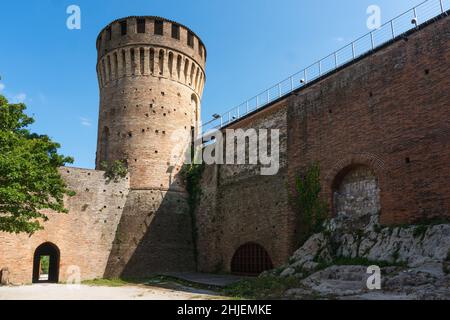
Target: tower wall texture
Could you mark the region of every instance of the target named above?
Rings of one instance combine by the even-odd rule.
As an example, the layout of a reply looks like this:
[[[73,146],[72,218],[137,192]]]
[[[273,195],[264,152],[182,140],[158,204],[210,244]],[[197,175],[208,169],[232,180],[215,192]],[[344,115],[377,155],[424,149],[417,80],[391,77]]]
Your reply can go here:
[[[128,17],[113,22],[101,31],[97,41],[98,57],[97,69],[100,91],[99,128],[96,167],[101,168],[103,162],[111,163],[116,160],[126,160],[129,172],[131,190],[116,235],[106,274],[108,276],[145,276],[153,272],[195,270],[195,262],[192,229],[186,193],[179,172],[183,163],[186,149],[190,147],[192,134],[196,132],[200,117],[200,102],[205,80],[206,51],[202,42],[191,30],[177,23],[158,17]]]

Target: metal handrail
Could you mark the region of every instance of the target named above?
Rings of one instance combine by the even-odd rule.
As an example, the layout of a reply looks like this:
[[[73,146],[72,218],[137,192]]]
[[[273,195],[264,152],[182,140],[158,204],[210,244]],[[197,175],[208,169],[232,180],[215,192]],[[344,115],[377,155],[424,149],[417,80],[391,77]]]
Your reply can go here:
[[[285,96],[315,80],[364,55],[409,31],[420,26],[442,14],[446,13],[450,8],[450,0],[427,0],[412,8],[380,26],[380,28],[373,30],[320,60],[303,69],[248,100],[211,120],[203,125],[202,132],[214,129],[219,129],[232,123],[244,116],[267,105],[272,102]]]

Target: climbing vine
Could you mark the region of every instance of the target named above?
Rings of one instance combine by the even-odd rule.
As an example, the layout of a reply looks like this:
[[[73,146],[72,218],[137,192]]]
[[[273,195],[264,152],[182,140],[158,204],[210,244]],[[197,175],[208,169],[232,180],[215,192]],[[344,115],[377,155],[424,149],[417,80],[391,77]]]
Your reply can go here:
[[[300,245],[304,243],[312,234],[323,231],[323,225],[328,216],[328,205],[321,197],[320,172],[320,168],[319,163],[316,162],[309,166],[304,175],[297,177],[295,181],[295,195],[291,197],[295,208],[297,212],[299,228],[301,231],[301,235],[299,239]]]
[[[196,217],[195,212],[201,197],[202,192],[200,183],[204,169],[204,164],[187,164],[182,167],[180,174],[184,180],[185,184],[188,195],[189,215],[190,214],[192,226],[192,236],[194,244],[194,251],[195,261],[197,261],[197,234]]]

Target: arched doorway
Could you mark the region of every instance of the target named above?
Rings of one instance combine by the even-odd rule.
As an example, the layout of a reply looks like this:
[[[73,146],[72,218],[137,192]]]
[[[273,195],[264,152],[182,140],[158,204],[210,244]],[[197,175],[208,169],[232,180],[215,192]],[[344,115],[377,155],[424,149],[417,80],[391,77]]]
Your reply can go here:
[[[256,276],[264,271],[268,270],[273,269],[273,265],[269,255],[263,247],[256,243],[250,242],[252,243],[247,243],[239,247],[236,251],[232,259],[231,266],[231,272],[235,274],[242,275],[247,275]]]
[[[48,242],[43,244],[42,244],[35,250],[33,264],[33,283],[57,283],[59,279],[59,272],[60,252],[57,246],[52,243]]]
[[[373,217],[378,218],[381,207],[380,204],[380,191],[375,173],[368,166],[362,165],[353,165],[342,170],[336,177],[333,187],[333,205],[334,213],[337,217],[347,221],[350,228],[355,229],[363,228],[370,223]]]

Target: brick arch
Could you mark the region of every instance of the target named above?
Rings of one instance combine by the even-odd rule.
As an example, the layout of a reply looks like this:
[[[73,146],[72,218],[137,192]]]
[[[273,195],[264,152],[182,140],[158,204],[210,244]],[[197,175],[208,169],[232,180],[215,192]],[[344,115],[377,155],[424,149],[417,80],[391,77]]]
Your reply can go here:
[[[372,171],[376,178],[378,183],[378,187],[382,190],[386,179],[386,163],[381,157],[375,154],[367,153],[362,153],[358,154],[353,154],[336,162],[336,164],[329,169],[324,177],[324,192],[326,199],[328,199],[329,204],[333,217],[336,213],[334,209],[333,193],[334,191],[345,176],[354,169],[360,167],[366,167]],[[380,193],[380,202],[382,208],[382,203],[381,192]]]
[[[49,242],[45,242],[36,248],[33,259],[33,273],[32,275],[33,283],[40,283],[44,282],[51,283],[58,283],[59,279],[60,255],[60,251],[58,247],[53,243]],[[48,279],[40,279],[40,260],[41,256],[50,256],[49,265],[49,270]]]
[[[267,250],[261,245],[255,242],[248,242],[241,245],[235,250],[230,264],[231,266],[231,272],[235,274],[246,275],[258,275],[264,271],[268,270],[273,269],[273,263],[271,258]]]

